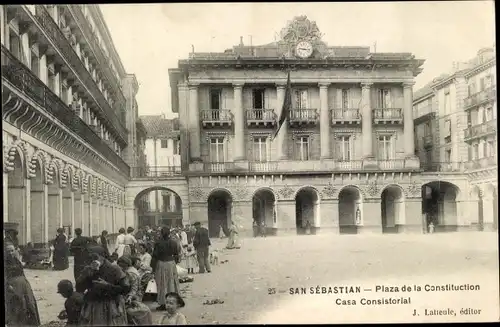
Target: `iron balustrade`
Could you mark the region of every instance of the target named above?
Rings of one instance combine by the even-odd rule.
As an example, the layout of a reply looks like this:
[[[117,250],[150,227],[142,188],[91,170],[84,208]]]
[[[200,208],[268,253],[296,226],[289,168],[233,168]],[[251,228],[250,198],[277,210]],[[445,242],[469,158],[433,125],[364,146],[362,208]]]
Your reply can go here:
[[[127,137],[128,131],[124,126],[116,111],[121,109],[115,106],[115,109],[111,107],[100,90],[97,84],[92,77],[91,73],[87,69],[73,48],[70,43],[52,17],[43,6],[36,6],[36,19],[57,47],[68,60],[82,81],[84,85],[90,92],[95,99],[97,107],[101,109],[103,118],[109,121],[112,127],[125,144],[127,143]]]
[[[358,108],[333,108],[335,109],[331,109],[332,117],[333,120],[357,120],[361,119],[361,116]]]
[[[319,118],[318,117],[317,109],[291,109],[289,115],[289,119],[292,121],[315,121]]]
[[[117,97],[117,104],[125,104],[125,99],[123,95],[120,87],[121,83],[116,76],[109,66],[110,60],[109,56],[105,54],[98,42],[97,36],[95,34],[92,30],[89,22],[85,16],[80,5],[66,5],[66,7],[70,13],[72,13],[76,21],[81,24],[83,28],[83,32],[97,58],[101,69],[103,69],[109,80],[110,84],[114,89],[115,93]]]
[[[181,166],[150,166],[148,167],[131,167],[131,178],[146,178],[165,177],[169,177],[180,176],[182,173]]]
[[[276,118],[276,116],[273,109],[247,109],[246,114],[247,120],[252,121],[274,121]]]
[[[493,85],[483,90],[471,95],[465,99],[464,100],[464,109],[468,109],[476,105],[478,105],[489,100],[495,99],[496,95],[496,85]]]
[[[385,119],[389,120],[394,119],[402,119],[403,117],[402,108],[377,108],[373,109],[373,118],[376,119]]]
[[[232,121],[233,116],[230,110],[222,110],[212,109],[210,110],[202,110],[201,113],[201,117],[202,121],[208,121],[225,122]]]
[[[130,171],[129,167],[121,157],[111,148],[106,143],[106,142],[69,107],[26,66],[13,56],[7,48],[2,45],[1,50],[2,76],[24,94],[42,107],[50,114],[54,116],[73,132],[84,139],[90,146],[96,150],[120,170],[128,176]]]
[[[476,125],[469,127],[468,128],[464,130],[464,138],[467,139],[471,139],[473,138],[485,136],[491,134],[495,134],[497,129],[497,119],[493,119],[486,122]]]

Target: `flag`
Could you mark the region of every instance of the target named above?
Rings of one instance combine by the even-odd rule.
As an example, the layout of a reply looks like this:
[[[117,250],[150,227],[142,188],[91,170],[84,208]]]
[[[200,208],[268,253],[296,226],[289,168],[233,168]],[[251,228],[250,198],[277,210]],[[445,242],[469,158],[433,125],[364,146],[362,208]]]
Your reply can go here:
[[[277,135],[280,129],[288,116],[291,109],[292,103],[292,94],[290,76],[290,70],[288,73],[287,82],[284,99],[283,105],[279,119],[277,128],[274,135],[272,139],[274,139]]]

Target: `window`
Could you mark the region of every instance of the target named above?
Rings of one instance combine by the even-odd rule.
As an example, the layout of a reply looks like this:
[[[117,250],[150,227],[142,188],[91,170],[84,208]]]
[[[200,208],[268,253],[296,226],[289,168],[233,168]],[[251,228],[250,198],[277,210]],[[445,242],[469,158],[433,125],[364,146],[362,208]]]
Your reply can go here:
[[[22,49],[19,35],[13,31],[12,26],[11,24],[10,29],[9,37],[10,43],[10,51],[17,59],[22,60]]]
[[[468,85],[468,95],[470,96],[476,93],[476,87],[475,83],[472,83]]]
[[[215,110],[220,110],[221,108],[221,90],[219,89],[211,89],[210,92],[210,109]]]
[[[174,139],[174,155],[180,155],[180,140],[176,139],[175,141]]]
[[[484,78],[486,79],[485,84],[486,84],[485,86],[486,88],[490,88],[493,84],[493,80],[492,75],[488,75]]]
[[[253,108],[256,109],[265,109],[265,90],[263,89],[254,89],[252,90],[253,100]]]
[[[449,120],[445,120],[444,125],[445,125],[444,134],[445,137],[451,136],[451,121]]]
[[[378,92],[378,107],[381,108],[391,108],[392,106],[391,101],[391,97],[390,90],[388,89],[379,89]]]
[[[307,109],[308,107],[308,90],[306,89],[302,89],[298,90],[295,90],[295,108],[298,109]]]
[[[379,160],[389,160],[393,159],[392,150],[392,137],[389,135],[382,135],[378,137],[378,152]]]
[[[215,137],[210,139],[210,162],[217,163],[221,163],[225,162],[225,153],[224,149],[225,147],[224,137]]]
[[[54,93],[56,92],[55,87],[55,79],[56,77],[54,72],[50,70],[48,70],[48,86]]]
[[[424,136],[428,136],[431,135],[431,124],[430,122],[426,122],[424,125]]]
[[[492,107],[489,107],[484,110],[484,120],[482,121],[487,122],[493,119],[493,112]]]
[[[38,77],[40,77],[40,69],[39,58],[37,54],[33,51],[31,51],[31,66],[30,66],[33,73]]]
[[[483,77],[481,78],[480,79],[480,91],[483,91],[485,88],[485,83],[486,85],[485,80],[485,78]]]
[[[445,149],[445,161],[446,163],[450,163],[451,161],[451,149],[447,149],[446,151]]]
[[[64,81],[60,83],[60,97],[65,104],[67,102],[68,94],[68,87],[65,81]]]
[[[425,155],[426,164],[430,165],[431,163],[432,165],[432,150],[426,150]]]
[[[351,155],[351,136],[345,135],[347,136],[342,136],[338,137],[336,151],[337,149],[337,160],[340,161],[350,161],[352,156]]]
[[[162,139],[161,142],[161,148],[166,148],[164,149],[168,148],[168,140],[164,139]]]
[[[341,108],[344,109],[350,108],[349,107],[349,89],[342,89],[342,99]]]
[[[445,92],[444,101],[444,113],[447,114],[451,113],[451,108],[450,95],[449,90],[446,94]]]
[[[255,137],[253,140],[253,160],[256,162],[266,162],[267,160],[268,155],[267,142],[267,137]]]
[[[309,160],[309,136],[301,136],[297,138],[296,143],[296,150],[297,160],[306,161],[304,160]]]

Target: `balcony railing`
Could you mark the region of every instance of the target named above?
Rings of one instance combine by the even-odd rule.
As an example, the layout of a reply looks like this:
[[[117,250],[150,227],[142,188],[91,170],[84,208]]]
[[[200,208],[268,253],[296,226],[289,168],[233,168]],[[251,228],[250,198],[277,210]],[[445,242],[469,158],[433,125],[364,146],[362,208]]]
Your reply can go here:
[[[429,162],[421,161],[420,164],[421,168],[425,171],[432,172],[463,172],[465,169],[465,163],[463,162]]]
[[[275,114],[273,109],[247,109],[246,112],[247,124],[250,125],[269,125],[267,124],[274,125],[276,122],[276,114]]]
[[[486,157],[469,161],[465,163],[465,168],[469,170],[479,169],[497,166],[498,162],[498,160],[496,155]]]
[[[258,162],[250,162],[249,169],[252,172],[282,173],[297,172],[331,172],[354,171],[363,171],[363,160],[339,161],[330,159],[328,160],[298,160],[280,161]],[[391,160],[379,160],[376,167],[381,170],[397,170],[405,168],[405,159],[393,159]]]
[[[402,109],[400,108],[377,108],[373,109],[373,120],[377,123],[387,124],[388,123],[402,123],[403,117]]]
[[[218,125],[218,126],[227,124],[228,125],[232,125],[233,115],[230,110],[221,110],[213,109],[211,110],[202,110],[201,113],[201,119],[204,126],[212,125],[213,126]]]
[[[125,144],[127,141],[127,130],[124,126],[117,111],[126,108],[120,108],[116,106],[112,108],[104,97],[97,84],[93,79],[92,76],[80,59],[73,48],[51,16],[43,6],[36,6],[36,19],[42,26],[49,37],[66,58],[75,70],[78,76],[83,82],[85,87],[89,90],[97,105],[101,109],[102,113],[101,114],[103,119],[108,120],[111,126],[122,140]],[[118,105],[125,105],[124,103]]]
[[[95,54],[100,65],[99,69],[102,69],[107,76],[110,86],[114,89],[118,106],[125,105],[125,99],[123,95],[120,87],[121,83],[118,79],[116,75],[109,66],[110,62],[110,58],[106,55],[104,53],[102,49],[97,40],[98,40],[90,27],[90,24],[84,14],[81,6],[77,5],[66,5],[66,7],[70,13],[72,13],[76,21],[83,27],[83,31],[94,53]]]
[[[225,172],[229,172],[235,170],[235,164],[232,162],[223,162],[221,163],[204,163],[204,167],[203,168],[204,172],[214,173]]]
[[[152,166],[148,167],[131,167],[131,178],[150,178],[169,177],[180,176],[182,172],[180,166]]]
[[[296,125],[309,124],[316,124],[318,120],[318,114],[317,109],[293,109],[289,112],[289,116],[290,124]]]
[[[487,88],[470,96],[465,99],[464,100],[464,109],[469,109],[473,107],[481,104],[488,101],[492,100],[496,98],[496,85]]]
[[[5,78],[25,95],[30,98],[59,120],[72,131],[84,139],[86,143],[95,149],[125,174],[129,175],[129,167],[115,151],[107,145],[105,141],[95,133],[89,125],[88,125],[35,75],[31,71],[31,70],[14,57],[2,44],[1,49],[2,77]]]
[[[464,130],[464,137],[466,141],[471,140],[475,138],[483,137],[492,134],[496,134],[497,128],[497,119],[494,119],[478,125],[476,125],[472,126]]]
[[[331,109],[331,119],[333,124],[346,123],[350,124],[355,123],[360,123],[361,121],[361,116],[360,112],[358,108],[333,108],[335,109]]]
[[[405,164],[405,160],[403,159],[392,159],[390,160],[378,160],[378,165],[381,170],[401,169],[403,169]]]

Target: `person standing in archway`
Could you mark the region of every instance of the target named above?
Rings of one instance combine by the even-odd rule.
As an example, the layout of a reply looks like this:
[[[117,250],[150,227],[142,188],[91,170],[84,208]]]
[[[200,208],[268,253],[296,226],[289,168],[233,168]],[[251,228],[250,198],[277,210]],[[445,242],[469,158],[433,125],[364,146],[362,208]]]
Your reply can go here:
[[[69,248],[66,235],[64,233],[64,229],[60,227],[57,231],[58,234],[53,242],[54,250],[53,260],[53,264],[54,270],[65,270],[69,268],[69,259],[68,261],[69,253]]]
[[[74,258],[74,277],[75,281],[80,275],[85,266],[86,262],[86,249],[90,241],[88,237],[82,236],[82,228],[76,228],[75,233],[76,237],[71,243],[70,247],[70,251]]]

